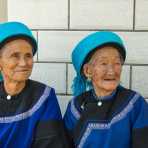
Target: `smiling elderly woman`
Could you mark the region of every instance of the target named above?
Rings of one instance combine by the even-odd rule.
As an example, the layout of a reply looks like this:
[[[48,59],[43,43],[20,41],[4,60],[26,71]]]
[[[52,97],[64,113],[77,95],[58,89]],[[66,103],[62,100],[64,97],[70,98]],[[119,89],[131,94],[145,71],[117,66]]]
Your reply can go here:
[[[3,76],[3,80],[0,84],[0,148],[13,148],[17,147],[22,148],[28,148],[32,147],[39,148],[63,148],[68,147],[62,124],[62,119],[59,106],[57,100],[54,89],[47,86],[41,83],[28,79],[32,71],[33,65],[33,56],[36,52],[37,48],[37,44],[29,28],[23,24],[18,22],[9,22],[0,24],[0,70]]]
[[[66,127],[73,142],[75,147],[80,148],[148,148],[148,105],[142,96],[133,90],[127,89],[120,85],[120,78],[122,67],[124,63],[126,57],[126,53],[125,48],[121,39],[118,35],[112,32],[107,32],[103,31],[91,34],[82,40],[74,49],[72,53],[72,62],[76,71],[77,75],[73,82],[73,90],[74,98],[70,102],[67,108],[64,118]]]

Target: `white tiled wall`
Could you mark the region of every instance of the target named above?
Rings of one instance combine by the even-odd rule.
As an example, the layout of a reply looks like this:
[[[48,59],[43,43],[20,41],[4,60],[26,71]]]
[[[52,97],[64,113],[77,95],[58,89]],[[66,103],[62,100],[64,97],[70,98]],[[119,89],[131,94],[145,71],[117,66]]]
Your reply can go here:
[[[68,6],[68,0],[8,0],[8,19],[10,20],[14,20],[21,21],[27,24],[32,28],[41,29],[49,29],[58,28],[60,29],[67,28],[68,24],[67,26]]]
[[[148,57],[147,59],[148,55],[148,33],[147,31],[143,32],[136,32],[132,31],[134,32],[119,32],[119,33],[124,40],[126,44],[127,50],[127,58],[126,62],[132,64],[148,64]]]
[[[73,48],[74,48],[76,43],[81,39],[90,33],[92,32],[88,31],[73,31],[67,30],[69,31],[40,31],[38,32],[38,36],[39,42],[38,40],[39,46],[38,57],[39,61],[46,61],[51,62],[49,61],[64,62],[71,62],[71,52]]]
[[[70,22],[71,28],[84,29],[128,29],[132,29],[133,25],[133,1],[135,0],[71,0],[70,3],[70,13],[71,17],[70,18]]]
[[[132,77],[132,89],[138,90],[138,91],[146,97],[148,96],[148,66],[133,66]]]
[[[139,92],[148,99],[148,81],[147,77],[148,73],[148,17],[147,13],[148,7],[148,0],[8,0],[8,20],[20,21],[24,22],[31,27],[36,37],[37,37],[39,49],[37,54],[35,57],[35,63],[32,75],[31,77],[36,80],[43,82],[55,88],[57,95],[58,93],[59,103],[63,114],[64,112],[68,101],[72,98],[71,93],[71,86],[72,80],[74,76],[74,72],[73,68],[71,64],[71,52],[77,42],[82,38],[88,34],[93,31],[106,29],[113,31],[117,33],[122,37],[125,42],[127,50],[127,58],[125,66],[123,68],[123,72],[121,78],[121,83],[125,86],[133,89]]]
[[[58,94],[57,99],[58,97],[58,103],[59,103],[62,114],[62,116],[63,116],[66,110],[66,108],[70,100],[71,98],[72,100],[72,96],[65,96],[67,95],[63,96],[59,96]]]
[[[60,63],[59,64],[55,63],[35,63],[34,66],[33,71],[31,77],[32,79],[37,80],[46,84],[50,86],[55,88],[57,93],[60,93],[65,94],[66,92],[66,64]]]
[[[146,29],[147,31],[148,27],[148,14],[147,16],[148,8],[148,1],[146,0],[136,0],[136,14],[135,12],[136,16],[135,19],[136,23],[135,26],[137,30],[141,30]]]
[[[85,36],[93,32],[89,31],[39,31],[38,33],[39,45],[39,49],[38,53],[39,53],[38,57],[39,61],[47,61],[70,62],[71,60],[71,52],[77,42]],[[117,32],[115,33],[119,34],[124,41],[127,49],[127,56],[126,63],[137,64],[148,64],[148,51],[147,53],[148,45],[148,32]]]
[[[124,65],[122,69],[121,80],[121,85],[122,85],[127,88],[130,88],[130,66],[126,65],[125,66]]]

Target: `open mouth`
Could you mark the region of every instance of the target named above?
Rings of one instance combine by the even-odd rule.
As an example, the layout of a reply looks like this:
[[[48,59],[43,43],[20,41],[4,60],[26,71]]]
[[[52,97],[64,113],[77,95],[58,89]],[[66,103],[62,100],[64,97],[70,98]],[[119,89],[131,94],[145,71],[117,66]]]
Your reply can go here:
[[[116,79],[104,79],[104,81],[109,82],[116,82]]]
[[[23,70],[18,70],[15,72],[28,72],[30,70],[26,69],[21,69]]]
[[[117,80],[113,78],[111,79],[103,79],[106,81],[113,81]]]

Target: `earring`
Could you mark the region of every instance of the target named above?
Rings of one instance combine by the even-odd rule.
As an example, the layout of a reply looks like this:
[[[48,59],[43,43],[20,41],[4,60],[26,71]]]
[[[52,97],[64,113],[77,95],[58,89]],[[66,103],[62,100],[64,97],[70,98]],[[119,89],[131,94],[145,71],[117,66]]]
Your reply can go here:
[[[86,89],[87,91],[90,90],[91,82],[91,76],[88,76],[86,80]]]
[[[91,76],[88,76],[87,78],[87,82],[90,83],[91,81]]]

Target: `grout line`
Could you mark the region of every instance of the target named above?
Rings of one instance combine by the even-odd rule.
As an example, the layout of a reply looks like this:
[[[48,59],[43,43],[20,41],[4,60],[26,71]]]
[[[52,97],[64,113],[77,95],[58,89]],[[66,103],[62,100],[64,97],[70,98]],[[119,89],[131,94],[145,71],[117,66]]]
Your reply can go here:
[[[71,62],[63,61],[37,61],[34,63],[45,63],[58,64],[66,64],[64,63],[69,64],[73,64]],[[134,63],[126,63],[122,66],[148,66],[148,64],[144,64]]]
[[[37,30],[37,46],[39,46],[39,42],[38,41],[39,41],[38,36],[38,32]],[[38,54],[38,49],[37,52],[37,61],[39,61]]]
[[[70,0],[68,0],[68,30],[70,30]]]
[[[120,32],[148,32],[148,29],[139,30],[131,29],[98,29],[100,30],[96,29],[70,29],[70,19],[69,21],[69,28],[67,29],[60,29],[54,28],[56,29],[41,29],[43,28],[37,29],[30,29],[33,31],[105,31],[103,30],[107,31]]]
[[[135,26],[136,14],[136,0],[132,1],[134,2],[133,11],[133,31],[135,31]]]

